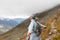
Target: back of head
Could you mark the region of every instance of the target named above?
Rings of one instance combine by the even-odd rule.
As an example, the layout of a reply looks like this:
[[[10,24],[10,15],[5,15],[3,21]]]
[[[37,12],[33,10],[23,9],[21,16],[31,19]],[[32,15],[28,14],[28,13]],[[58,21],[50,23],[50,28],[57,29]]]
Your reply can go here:
[[[36,21],[40,20],[37,18],[39,17],[33,16],[28,17],[31,19],[29,20],[34,19]]]

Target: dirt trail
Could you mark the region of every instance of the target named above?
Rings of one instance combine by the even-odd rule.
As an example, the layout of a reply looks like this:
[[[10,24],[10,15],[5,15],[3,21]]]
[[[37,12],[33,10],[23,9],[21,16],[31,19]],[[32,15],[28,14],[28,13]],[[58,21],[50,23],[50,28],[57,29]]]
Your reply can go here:
[[[55,35],[57,31],[57,29],[55,29],[55,26],[54,23],[55,23],[55,20],[51,23],[51,29],[50,29],[50,33],[46,39],[46,40],[51,40]],[[51,32],[54,32],[54,33],[51,33]],[[54,31],[55,31],[55,32]]]

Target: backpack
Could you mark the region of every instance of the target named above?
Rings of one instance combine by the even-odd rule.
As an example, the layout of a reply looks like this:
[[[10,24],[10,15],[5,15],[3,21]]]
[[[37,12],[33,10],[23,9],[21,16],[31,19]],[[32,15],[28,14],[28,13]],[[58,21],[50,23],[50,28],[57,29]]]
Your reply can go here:
[[[42,31],[42,26],[41,25],[40,26],[38,22],[36,22],[37,23],[37,26],[35,27],[33,26],[33,31],[34,31],[34,33],[36,33],[37,36],[39,36],[41,34]],[[34,29],[35,28],[35,29]]]

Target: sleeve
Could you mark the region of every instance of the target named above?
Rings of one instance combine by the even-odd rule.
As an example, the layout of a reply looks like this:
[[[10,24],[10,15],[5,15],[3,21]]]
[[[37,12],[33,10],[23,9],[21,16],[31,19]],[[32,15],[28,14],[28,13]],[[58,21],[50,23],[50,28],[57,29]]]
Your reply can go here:
[[[43,27],[47,27],[46,26],[42,24],[37,21],[37,23]]]
[[[33,30],[33,26],[34,22],[32,21],[29,26],[28,28],[28,32],[30,32],[30,34]]]

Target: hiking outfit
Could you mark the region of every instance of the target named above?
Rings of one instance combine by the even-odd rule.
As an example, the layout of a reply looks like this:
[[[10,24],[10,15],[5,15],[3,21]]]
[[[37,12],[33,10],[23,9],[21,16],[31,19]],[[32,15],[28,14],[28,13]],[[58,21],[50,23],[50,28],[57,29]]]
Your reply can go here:
[[[41,40],[41,38],[42,37],[38,36],[37,35],[33,30],[33,29],[36,30],[37,23],[36,22],[34,19],[32,19],[30,24],[28,28],[28,32],[30,32],[31,33],[30,38],[29,40]],[[41,26],[45,27],[45,26],[41,24],[38,22]]]

